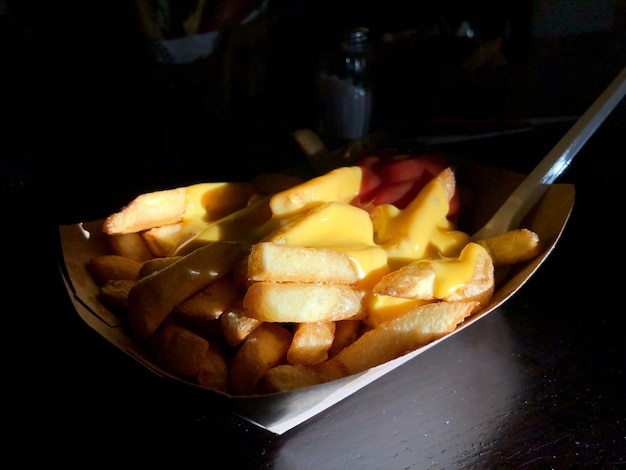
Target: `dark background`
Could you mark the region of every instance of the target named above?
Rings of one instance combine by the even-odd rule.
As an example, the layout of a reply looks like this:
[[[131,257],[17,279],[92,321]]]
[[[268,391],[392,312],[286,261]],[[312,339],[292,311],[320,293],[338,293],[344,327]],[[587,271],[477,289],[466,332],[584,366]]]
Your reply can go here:
[[[0,0],[3,132],[0,141],[0,172],[4,249],[3,316],[5,410],[16,419],[4,423],[12,441],[27,446],[20,459],[39,457],[66,463],[95,446],[88,459],[110,455],[121,461],[127,445],[142,453],[142,463],[171,449],[179,439],[188,443],[184,452],[176,449],[179,461],[189,458],[214,466],[218,455],[243,468],[275,468],[361,466],[365,462],[404,469],[418,462],[476,468],[617,468],[624,460],[624,405],[623,276],[618,272],[623,243],[615,227],[621,215],[624,177],[623,139],[626,117],[623,101],[583,150],[561,181],[576,183],[576,206],[561,241],[544,266],[504,307],[381,380],[282,437],[272,436],[211,403],[207,396],[158,378],[129,359],[88,328],[75,313],[58,271],[58,225],[104,217],[144,190],[195,181],[226,178],[245,179],[259,171],[285,168],[303,159],[289,133],[302,126],[315,126],[313,75],[319,37],[323,32],[356,23],[369,25],[378,41],[378,94],[374,125],[407,137],[504,130],[519,118],[579,116],[626,64],[625,1],[553,2],[385,2],[383,6],[365,8],[356,2],[270,1],[266,29],[245,60],[232,62],[244,68],[259,51],[267,53],[266,67],[257,70],[260,87],[243,102],[220,108],[223,88],[210,85],[224,70],[210,58],[182,66],[158,64],[150,54],[130,2],[44,2]],[[527,172],[569,128],[570,119],[531,132],[445,145],[452,153]],[[383,47],[384,32],[398,33],[412,29],[411,39]],[[455,34],[464,18],[476,29],[473,39]],[[229,85],[243,87],[252,75],[238,74]]]
[[[271,0],[258,27],[226,27],[223,44],[213,55],[190,64],[160,64],[154,58],[132,2],[114,2],[106,5],[78,2],[3,1],[2,30],[4,115],[9,119],[0,148],[2,190],[69,192],[82,191],[84,203],[103,195],[114,205],[127,200],[131,192],[187,182],[191,172],[198,179],[246,179],[260,171],[283,169],[302,158],[289,133],[300,127],[316,127],[314,73],[321,36],[328,31],[354,25],[367,25],[372,31],[376,75],[375,102],[372,130],[385,129],[401,134],[420,135],[451,130],[440,123],[463,122],[482,132],[485,119],[492,128],[517,118],[579,116],[623,67],[626,54],[625,1],[596,0],[583,2],[513,1],[372,2],[366,6],[354,1],[299,1]],[[471,38],[458,33],[462,20],[475,32]],[[243,47],[227,49],[237,35],[247,39]],[[624,118],[624,111],[616,110],[613,119]],[[227,72],[227,83],[217,80]],[[237,165],[223,165],[224,159]]]

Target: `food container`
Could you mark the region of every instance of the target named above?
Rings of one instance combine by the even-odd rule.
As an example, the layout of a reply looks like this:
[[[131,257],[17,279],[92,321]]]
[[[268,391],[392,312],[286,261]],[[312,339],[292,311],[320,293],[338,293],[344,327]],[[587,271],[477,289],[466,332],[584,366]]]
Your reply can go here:
[[[342,400],[347,399],[358,390],[375,380],[385,380],[385,375],[409,361],[419,359],[419,355],[494,311],[521,288],[546,259],[554,248],[565,227],[574,204],[575,190],[572,184],[553,184],[524,220],[522,226],[535,231],[540,237],[542,249],[539,255],[531,260],[511,266],[504,279],[499,282],[487,308],[467,319],[448,335],[408,354],[358,374],[335,381],[293,391],[257,396],[231,396],[206,389],[201,389],[214,398],[219,395],[229,409],[249,421],[276,434],[284,433]],[[87,325],[134,360],[164,379],[185,382],[191,387],[202,388],[173,375],[156,364],[142,347],[133,339],[122,320],[98,301],[98,286],[87,267],[90,257],[108,252],[102,229],[102,220],[59,226],[62,249],[62,259],[59,264],[66,288],[78,314]],[[522,175],[477,164],[466,164],[456,167],[457,183],[467,189],[471,197],[466,198],[466,207],[461,208],[465,218],[459,220],[459,228],[470,233],[480,227],[523,179]]]

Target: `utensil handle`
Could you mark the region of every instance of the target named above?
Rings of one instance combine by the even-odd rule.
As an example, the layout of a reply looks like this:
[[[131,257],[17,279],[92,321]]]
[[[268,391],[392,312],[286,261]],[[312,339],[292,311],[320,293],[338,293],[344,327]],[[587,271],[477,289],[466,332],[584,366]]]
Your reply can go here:
[[[626,68],[624,68],[595,101],[553,148],[521,183],[486,224],[472,236],[472,239],[486,238],[518,227],[523,218],[547,190],[549,184],[553,183],[569,165],[574,157],[594,132],[626,94]]]

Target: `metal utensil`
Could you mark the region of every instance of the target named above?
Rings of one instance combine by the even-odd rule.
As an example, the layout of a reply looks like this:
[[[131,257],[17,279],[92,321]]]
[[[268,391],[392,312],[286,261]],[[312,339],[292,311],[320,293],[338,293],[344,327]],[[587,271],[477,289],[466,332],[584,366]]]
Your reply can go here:
[[[487,238],[518,227],[523,218],[547,190],[550,184],[554,182],[568,166],[578,152],[603,121],[626,94],[626,67],[621,72],[553,148],[521,183],[500,207],[488,222],[472,236],[473,240]]]

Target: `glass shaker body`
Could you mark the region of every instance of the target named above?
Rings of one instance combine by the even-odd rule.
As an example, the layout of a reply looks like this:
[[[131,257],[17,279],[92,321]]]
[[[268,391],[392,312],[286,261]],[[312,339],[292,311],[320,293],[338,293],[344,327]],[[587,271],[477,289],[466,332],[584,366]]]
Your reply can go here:
[[[354,28],[343,32],[339,37],[322,48],[319,60],[316,81],[317,81],[319,130],[322,137],[332,145],[363,138],[369,133],[372,108],[372,76],[370,54],[369,32],[368,28]]]

